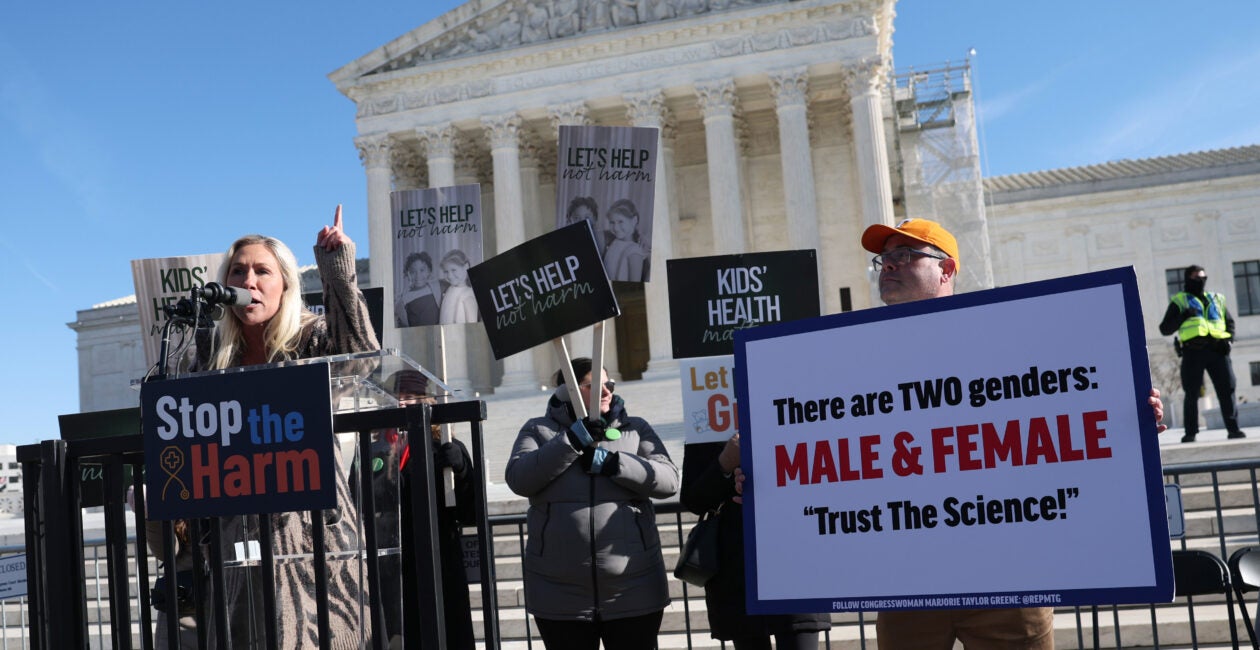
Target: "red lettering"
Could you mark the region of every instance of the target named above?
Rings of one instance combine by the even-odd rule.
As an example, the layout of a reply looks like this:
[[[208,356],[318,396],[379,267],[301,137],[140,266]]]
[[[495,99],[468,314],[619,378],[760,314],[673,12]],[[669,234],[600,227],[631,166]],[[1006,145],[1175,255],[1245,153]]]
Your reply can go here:
[[[1013,466],[1023,465],[1022,442],[1019,420],[1011,420],[1007,422],[1003,435],[999,436],[993,423],[985,423],[981,424],[983,442],[985,450],[985,467],[990,468],[996,467],[998,460],[1006,460]]]
[[[862,465],[862,478],[867,479],[874,479],[883,477],[882,469],[875,466],[876,461],[880,458],[876,448],[880,441],[880,435],[867,435],[860,438]]]
[[[223,468],[228,471],[223,480],[225,494],[230,497],[247,496],[254,494],[250,480],[250,469],[248,461],[244,456],[238,454],[227,457]]]
[[[979,425],[964,425],[957,427],[956,433],[958,440],[959,469],[965,471],[981,469],[982,465],[975,453],[978,449],[978,444],[975,438],[979,432]]]
[[[710,428],[715,432],[724,432],[732,426],[738,427],[737,421],[738,415],[737,410],[730,407],[732,403],[725,394],[718,393],[711,396],[708,401],[708,416]]]
[[[809,479],[808,472],[808,453],[806,443],[797,443],[791,457],[789,457],[785,445],[779,445],[775,447],[777,483],[777,487],[783,487],[788,480],[795,480],[801,484],[807,484]]]
[[[829,441],[821,440],[815,443],[813,467],[810,483],[815,484],[820,482],[824,477],[833,483],[837,481],[836,469]],[[837,442],[842,445],[842,460],[846,455],[843,440]],[[843,479],[845,470],[841,468],[841,476]]]
[[[290,488],[290,478],[292,478],[292,488],[295,492],[308,490],[306,478],[309,475],[310,490],[320,490],[320,476],[318,456],[312,448],[301,451],[282,451],[275,454],[275,466],[277,478],[277,491],[281,493],[288,492]]]
[[[1086,445],[1086,454],[1089,459],[1112,458],[1112,450],[1108,447],[1102,446],[1102,442],[1106,437],[1106,431],[1098,425],[1107,420],[1107,410],[1087,412],[1083,414]]]
[[[1057,462],[1057,458],[1053,440],[1048,429],[1048,424],[1043,416],[1030,419],[1028,433],[1029,444],[1027,449],[1026,464],[1033,465],[1038,464],[1039,460],[1049,463]]]
[[[1083,452],[1074,448],[1072,444],[1070,422],[1067,414],[1060,414],[1056,418],[1058,428],[1059,450],[1059,459],[1063,462],[1083,460],[1085,456]]]
[[[254,484],[256,494],[266,494],[267,487],[266,476],[266,467],[272,463],[272,453],[267,452],[265,453],[254,453],[253,458]]]
[[[199,499],[206,498],[207,494],[203,489],[203,480],[208,487],[209,497],[217,499],[220,495],[219,466],[218,457],[218,443],[212,443],[204,446],[207,455],[206,462],[202,463],[201,453],[203,445],[193,445],[191,451],[191,462],[193,482],[193,499]]]

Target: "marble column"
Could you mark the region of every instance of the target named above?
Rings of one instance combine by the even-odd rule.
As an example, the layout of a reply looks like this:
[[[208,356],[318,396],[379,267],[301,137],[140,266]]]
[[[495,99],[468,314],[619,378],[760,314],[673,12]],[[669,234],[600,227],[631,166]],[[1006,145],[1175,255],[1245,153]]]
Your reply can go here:
[[[367,203],[369,232],[370,272],[369,284],[382,288],[384,296],[383,305],[383,331],[379,339],[384,348],[398,348],[401,343],[398,330],[394,325],[393,303],[392,238],[390,212],[390,197],[392,174],[390,166],[390,151],[393,141],[387,134],[357,137],[355,143],[367,177]]]
[[[894,225],[894,217],[888,155],[886,145],[882,107],[882,90],[885,85],[885,70],[882,60],[869,59],[846,68],[852,120],[854,150],[864,225],[868,226],[874,224]]]
[[[423,145],[427,161],[429,187],[435,188],[455,185],[455,163],[454,150],[457,131],[450,123],[416,129],[416,134]],[[472,385],[470,377],[466,336],[467,328],[481,325],[440,325],[439,353],[445,356],[446,373],[443,379],[453,390],[464,391],[466,397],[471,396]],[[435,273],[441,260],[434,259]],[[438,328],[426,328],[438,333]]]
[[[658,91],[625,96],[627,116],[633,126],[658,128],[660,132],[655,174],[651,262],[651,281],[644,286],[648,330],[650,359],[644,375],[645,379],[678,376],[678,363],[673,358],[666,272],[666,261],[674,256],[673,237],[674,216],[671,211],[670,196],[673,185],[675,127],[662,93]]]
[[[802,68],[770,73],[771,89],[774,97],[779,130],[780,149],[789,246],[792,249],[817,249],[820,240],[814,174],[807,112],[808,80],[806,69]]]
[[[735,117],[737,110],[737,101],[734,83],[729,78],[696,84],[695,88],[705,127],[706,149],[714,255],[742,253],[747,251],[739,161],[741,154],[736,135]]]
[[[519,140],[520,118],[515,112],[481,119],[490,146],[493,163],[495,226],[498,253],[502,253],[525,242],[524,218],[522,207],[522,196]],[[525,351],[503,359],[504,373],[499,388],[507,391],[536,389],[539,384],[534,367],[532,351]]]

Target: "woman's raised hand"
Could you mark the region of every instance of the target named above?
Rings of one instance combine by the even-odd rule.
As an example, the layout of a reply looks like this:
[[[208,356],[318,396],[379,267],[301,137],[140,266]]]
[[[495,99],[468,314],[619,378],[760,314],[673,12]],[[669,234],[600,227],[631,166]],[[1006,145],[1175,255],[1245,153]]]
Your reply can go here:
[[[339,249],[342,245],[353,242],[343,230],[342,211],[342,205],[338,204],[335,211],[334,222],[331,227],[325,225],[319,232],[317,236],[317,246],[321,247],[330,252]]]

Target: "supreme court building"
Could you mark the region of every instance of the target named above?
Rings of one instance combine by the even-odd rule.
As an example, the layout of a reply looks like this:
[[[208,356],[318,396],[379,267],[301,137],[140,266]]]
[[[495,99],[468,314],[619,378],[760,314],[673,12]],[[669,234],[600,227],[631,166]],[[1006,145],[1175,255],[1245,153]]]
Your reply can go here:
[[[795,249],[817,249],[822,313],[878,306],[869,256],[858,243],[864,227],[910,216],[937,219],[957,234],[964,261],[957,289],[966,291],[1131,265],[1137,273],[1155,382],[1173,410],[1180,400],[1171,345],[1156,329],[1181,269],[1195,263],[1210,269],[1209,290],[1225,293],[1239,326],[1233,355],[1239,398],[1260,403],[1260,145],[981,179],[972,97],[966,64],[918,69],[893,64],[894,0],[472,0],[351,62],[329,76],[357,108],[357,146],[366,176],[371,260],[359,280],[393,297],[390,191],[480,182],[487,259],[554,228],[558,127],[562,125],[634,125],[660,128],[650,283],[615,283],[623,315],[612,321],[605,353],[610,374],[623,379],[678,376],[670,338],[665,259]],[[126,385],[145,372],[134,296],[78,311],[80,407],[85,411],[134,406],[138,397]],[[548,345],[495,362],[481,325],[444,327],[448,379],[455,388],[507,395],[547,384],[558,363]],[[395,328],[388,298],[381,342],[437,369],[437,328]],[[590,354],[589,329],[569,336],[573,356]],[[1082,315],[1052,315],[1069,327]]]
[[[488,258],[554,228],[557,138],[559,125],[635,125],[661,129],[650,267],[663,270],[669,258],[794,249],[819,249],[820,298],[825,313],[872,305],[867,256],[856,243],[866,225],[897,220],[889,152],[894,145],[888,81],[891,62],[893,2],[881,0],[494,0],[464,4],[330,74],[339,89],[357,104],[358,147],[367,175],[372,270],[392,268],[389,191],[480,182]],[[630,379],[660,371],[673,374],[666,285],[659,271],[651,283],[617,285],[623,315],[615,320],[606,353],[610,372]],[[547,346],[491,364],[482,328],[446,329],[448,375],[454,384],[479,389],[536,388],[545,383],[558,364]],[[433,356],[430,331],[387,328],[383,341],[425,361]],[[959,233],[973,238],[968,254],[985,245],[982,213]],[[590,331],[572,337],[572,354],[589,354]],[[391,273],[372,273],[372,283],[393,296]],[[991,273],[981,271],[977,285],[991,281]]]

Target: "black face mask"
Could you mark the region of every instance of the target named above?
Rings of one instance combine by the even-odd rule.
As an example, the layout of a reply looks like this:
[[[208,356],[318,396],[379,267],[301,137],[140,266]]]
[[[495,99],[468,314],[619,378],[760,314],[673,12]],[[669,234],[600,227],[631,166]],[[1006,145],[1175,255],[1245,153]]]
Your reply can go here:
[[[1205,287],[1205,278],[1192,278],[1186,280],[1185,286],[1188,293],[1197,294],[1202,294]]]

